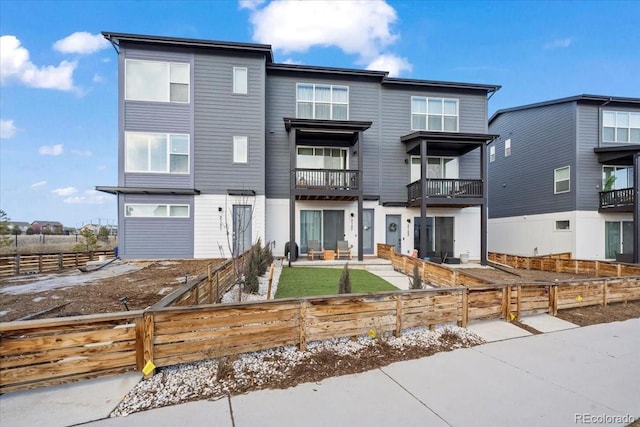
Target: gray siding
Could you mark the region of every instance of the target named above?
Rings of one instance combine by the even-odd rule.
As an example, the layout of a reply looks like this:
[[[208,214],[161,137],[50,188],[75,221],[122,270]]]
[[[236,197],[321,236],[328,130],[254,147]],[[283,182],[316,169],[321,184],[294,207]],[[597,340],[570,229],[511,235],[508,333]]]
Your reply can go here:
[[[194,239],[193,202],[193,196],[178,196],[124,195],[119,197],[119,255],[123,258],[129,259],[142,258],[158,259],[165,258],[193,258]],[[124,206],[128,203],[161,204],[188,204],[190,208],[190,218],[133,218],[124,216]]]
[[[500,114],[490,125],[490,133],[499,134],[500,138],[492,144],[496,146],[496,161],[488,164],[489,192],[489,217],[493,218],[576,210],[577,179],[576,154],[576,104],[571,102],[561,104],[551,105],[504,113]],[[570,165],[571,171],[570,193],[554,194],[554,169]],[[504,140],[511,138],[512,155],[507,158],[504,154]]]
[[[258,194],[265,194],[265,62],[264,57],[199,53],[195,57],[194,74],[195,170],[195,187],[205,194],[223,194],[229,189],[252,189]],[[233,136],[248,136],[249,153],[247,164],[233,164]],[[233,94],[233,67],[248,67],[248,95]]]

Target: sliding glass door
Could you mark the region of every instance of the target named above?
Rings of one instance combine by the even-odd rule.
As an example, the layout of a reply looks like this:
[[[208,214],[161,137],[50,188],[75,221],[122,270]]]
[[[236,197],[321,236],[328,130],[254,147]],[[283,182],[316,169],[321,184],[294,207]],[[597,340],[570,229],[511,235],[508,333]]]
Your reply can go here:
[[[337,240],[344,240],[344,210],[300,210],[300,253],[308,253],[308,242],[312,240],[318,241],[322,248],[332,250],[337,249]]]

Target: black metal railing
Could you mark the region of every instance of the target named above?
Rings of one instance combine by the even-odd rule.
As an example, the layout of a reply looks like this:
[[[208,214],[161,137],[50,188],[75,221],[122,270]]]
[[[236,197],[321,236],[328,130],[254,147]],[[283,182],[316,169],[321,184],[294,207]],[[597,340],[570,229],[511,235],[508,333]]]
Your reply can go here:
[[[620,189],[608,191],[603,191],[599,192],[599,203],[601,209],[614,208],[628,207],[632,207],[634,203],[634,188],[627,188],[623,189]]]
[[[483,184],[482,180],[457,179],[425,179],[426,193],[427,197],[462,198],[477,198],[483,196]],[[418,180],[407,185],[408,195],[408,201],[411,202],[420,199],[422,195],[422,182]]]
[[[338,190],[358,190],[360,187],[360,170],[322,169],[294,169],[295,179],[295,189],[302,189]]]

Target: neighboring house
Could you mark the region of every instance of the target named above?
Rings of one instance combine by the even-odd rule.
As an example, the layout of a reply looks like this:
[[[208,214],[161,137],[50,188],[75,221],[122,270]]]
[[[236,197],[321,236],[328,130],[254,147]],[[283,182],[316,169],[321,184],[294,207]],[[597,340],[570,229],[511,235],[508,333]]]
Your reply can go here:
[[[34,221],[30,224],[35,234],[62,234],[64,226],[60,222],[54,221]]]
[[[274,63],[270,45],[238,43],[113,33],[102,33],[119,51],[119,170],[117,187],[95,187],[118,196],[119,250],[123,258],[200,257],[225,257],[243,250],[258,239],[274,243],[274,254],[282,255],[286,242],[295,242],[304,255],[310,241],[318,241],[323,249],[335,249],[338,240],[348,240],[358,258],[376,253],[376,243],[394,244],[398,252],[409,254],[418,248],[421,256],[468,254],[470,258],[486,262],[486,145],[495,138],[487,132],[487,98],[500,86],[391,78],[384,72]]]
[[[20,231],[24,234],[25,234],[28,229],[31,225],[27,222],[26,222],[7,221],[7,226],[9,231],[13,230],[13,229],[16,225]]]
[[[489,251],[529,256],[570,251],[578,259],[614,259],[638,262],[639,250],[638,166],[640,153],[640,99],[587,95],[571,97],[497,111],[489,120],[489,131],[502,135],[489,148]]]

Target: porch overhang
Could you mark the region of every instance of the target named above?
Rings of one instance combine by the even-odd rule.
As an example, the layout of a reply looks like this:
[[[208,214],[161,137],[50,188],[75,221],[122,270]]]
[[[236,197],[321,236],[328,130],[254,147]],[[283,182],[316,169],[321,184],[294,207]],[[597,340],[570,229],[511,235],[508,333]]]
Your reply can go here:
[[[594,152],[598,157],[598,163],[603,164],[617,166],[633,166],[634,162],[634,158],[640,151],[640,144],[631,144],[623,146],[602,147],[594,148]]]
[[[421,141],[426,141],[429,147],[429,156],[451,156],[456,157],[461,156],[483,145],[488,144],[495,140],[500,135],[490,134],[485,134],[450,132],[416,131],[412,133],[405,135],[400,138],[401,142],[405,144],[407,154],[416,155],[420,155],[420,145]]]
[[[97,186],[94,188],[98,191],[116,195],[121,194],[131,194],[164,195],[199,195],[201,190],[189,188],[166,188],[144,187],[129,187],[107,186]]]
[[[297,145],[349,146],[353,146],[357,143],[359,133],[363,132],[371,127],[372,122],[356,121],[325,120],[311,119],[288,118],[283,118],[287,132],[295,131],[295,140]]]

